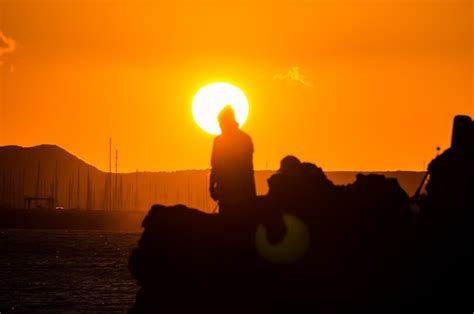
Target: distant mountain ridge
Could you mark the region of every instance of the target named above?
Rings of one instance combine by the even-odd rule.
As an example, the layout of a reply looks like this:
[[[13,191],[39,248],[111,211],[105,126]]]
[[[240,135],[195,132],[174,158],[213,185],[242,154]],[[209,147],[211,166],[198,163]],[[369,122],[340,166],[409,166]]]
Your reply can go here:
[[[24,198],[30,196],[43,196],[54,197],[57,201],[57,205],[68,208],[109,209],[132,210],[147,210],[153,203],[160,203],[166,205],[181,204],[207,211],[212,211],[217,205],[209,198],[208,187],[208,180],[209,170],[184,170],[172,172],[145,172],[112,174],[111,179],[108,172],[104,172],[89,164],[60,147],[55,145],[41,145],[31,147],[9,146],[0,146],[0,207],[24,207]],[[402,171],[376,172],[391,177],[397,178],[400,184],[410,195],[414,193],[422,178],[424,172]],[[327,177],[336,184],[349,184],[355,180],[357,171],[335,171],[326,173]],[[265,194],[267,190],[267,179],[275,172],[268,170],[255,171],[258,194]]]

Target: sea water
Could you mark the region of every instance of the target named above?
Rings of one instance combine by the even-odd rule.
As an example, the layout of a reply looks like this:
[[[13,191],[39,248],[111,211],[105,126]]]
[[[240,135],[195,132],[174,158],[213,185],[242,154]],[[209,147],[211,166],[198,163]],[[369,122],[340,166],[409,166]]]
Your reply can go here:
[[[73,312],[126,312],[133,304],[138,287],[128,271],[127,264],[131,249],[136,246],[140,233],[73,230],[40,230],[0,229],[0,313]]]

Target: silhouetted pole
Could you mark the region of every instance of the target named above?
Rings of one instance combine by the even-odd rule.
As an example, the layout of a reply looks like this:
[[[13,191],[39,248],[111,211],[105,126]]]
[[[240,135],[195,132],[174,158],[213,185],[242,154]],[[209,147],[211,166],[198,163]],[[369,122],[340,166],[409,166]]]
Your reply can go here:
[[[192,199],[191,193],[190,180],[190,175],[188,175],[187,180],[187,205],[191,207]]]
[[[11,208],[12,206],[12,198],[14,191],[14,183],[12,174],[11,169],[8,172],[4,173],[3,186],[4,184],[4,196],[2,197],[4,204],[5,208]]]
[[[112,140],[113,139],[109,138],[109,173],[108,192],[109,192],[108,199],[108,209],[111,210],[112,208],[112,166]]]
[[[0,173],[0,207],[4,208],[3,207],[5,206],[4,202],[5,204],[6,190],[5,192],[6,186],[5,177],[4,172],[5,174],[5,170],[2,169]]]
[[[77,202],[77,206],[76,206],[79,210],[80,206],[80,169],[78,166],[77,186],[77,192],[76,190],[77,194],[76,193],[77,200],[76,200]]]
[[[114,195],[113,208],[116,209],[117,209],[118,199],[118,151],[116,148],[115,153],[115,176],[114,191]]]
[[[39,197],[40,191],[40,162],[38,162],[37,173],[36,190],[36,197]]]
[[[49,193],[50,197],[54,198],[54,193],[55,179],[53,174],[53,177],[49,184]]]
[[[73,206],[73,188],[74,176],[74,172],[72,175],[72,178],[69,179],[68,186],[68,208],[72,208]]]
[[[135,180],[136,178],[135,187],[135,206],[134,210],[137,210],[138,206],[138,170],[137,168],[136,173]]]
[[[132,210],[132,186],[131,184],[127,184],[127,188],[126,201],[126,206],[128,210]]]
[[[91,187],[90,176],[90,172],[88,169],[87,180],[87,204],[86,206],[88,210],[92,209],[92,202]]]
[[[108,178],[106,177],[104,181],[104,192],[102,200],[102,209],[107,210],[108,210],[109,207],[108,202]]]
[[[207,174],[204,178],[203,200],[204,204],[203,207],[206,212],[209,211],[209,197],[210,199],[208,186],[209,182],[209,173],[207,173]]]
[[[20,178],[18,194],[18,207],[21,207],[23,199],[24,199],[25,183],[25,171],[23,168],[20,173]]]
[[[163,185],[163,202],[165,205],[168,204],[168,195],[166,187],[166,185]]]
[[[56,159],[55,168],[54,185],[54,192],[53,196],[55,200],[56,204],[58,204],[58,191],[59,187],[58,170],[58,162]]]
[[[420,183],[420,184],[414,194],[411,198],[410,200],[412,203],[416,203],[419,200],[422,190],[424,187],[430,175],[429,171],[427,169]],[[438,157],[441,149],[440,147],[436,147],[437,154],[436,155]]]

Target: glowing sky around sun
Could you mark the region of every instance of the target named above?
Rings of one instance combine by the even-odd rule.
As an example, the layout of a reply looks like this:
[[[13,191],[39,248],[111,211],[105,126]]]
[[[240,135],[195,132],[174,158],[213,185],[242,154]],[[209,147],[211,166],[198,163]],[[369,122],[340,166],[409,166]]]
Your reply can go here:
[[[306,0],[236,0],[222,1],[206,0],[118,1],[2,0],[0,4],[0,31],[15,43],[14,47],[0,40],[0,145],[12,144],[30,146],[45,143],[56,144],[103,170],[108,168],[108,139],[112,136],[114,148],[119,150],[119,171],[152,170],[170,170],[208,168],[213,136],[203,131],[196,123],[192,113],[192,100],[201,87],[214,82],[226,82],[243,89],[249,104],[249,115],[242,128],[253,137],[255,149],[254,162],[256,169],[277,168],[281,157],[292,154],[330,170],[421,170],[436,153],[435,148],[449,146],[452,118],[459,113],[474,115],[473,94],[473,9],[471,0],[336,0],[332,1]]]
[[[197,124],[205,131],[216,136],[221,133],[220,127],[218,121],[218,116],[221,111],[226,105],[230,105],[233,109],[235,113],[235,118],[241,128],[248,116],[249,107],[247,99],[242,90],[235,86],[224,82],[218,82],[206,85],[199,89],[193,99],[192,108],[193,116]]]

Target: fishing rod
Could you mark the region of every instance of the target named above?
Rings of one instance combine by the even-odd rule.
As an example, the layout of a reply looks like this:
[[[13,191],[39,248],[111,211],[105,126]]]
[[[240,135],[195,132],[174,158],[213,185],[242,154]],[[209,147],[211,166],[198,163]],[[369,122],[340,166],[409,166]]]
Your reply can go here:
[[[427,169],[425,175],[424,175],[420,184],[415,193],[410,199],[411,203],[415,203],[419,200],[421,193],[422,190],[425,185],[426,182],[430,175],[429,169]],[[437,150],[437,154],[436,157],[439,157],[440,147],[437,147],[436,150]]]

